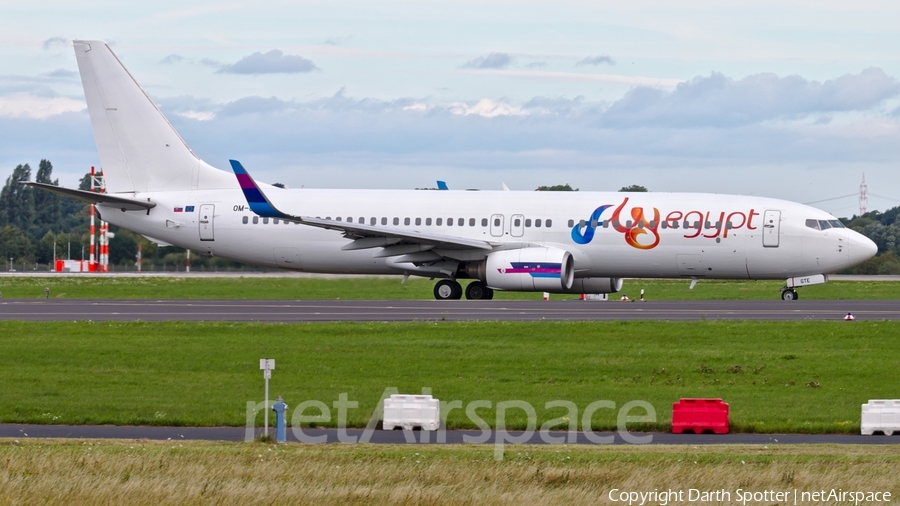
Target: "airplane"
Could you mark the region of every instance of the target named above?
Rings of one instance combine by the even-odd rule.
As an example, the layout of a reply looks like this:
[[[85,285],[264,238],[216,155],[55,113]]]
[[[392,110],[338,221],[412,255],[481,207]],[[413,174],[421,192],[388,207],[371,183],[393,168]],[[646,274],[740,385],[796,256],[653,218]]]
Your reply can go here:
[[[174,245],[244,263],[292,271],[345,274],[420,276],[439,280],[434,287],[435,299],[492,299],[495,290],[573,294],[609,294],[622,290],[623,278],[669,278],[691,280],[691,288],[700,279],[758,280],[783,278],[782,300],[797,300],[797,288],[827,282],[827,275],[856,265],[876,255],[877,246],[865,236],[844,227],[837,218],[819,209],[783,200],[753,196],[683,193],[553,192],[493,191],[443,191],[283,188],[255,181],[238,161],[230,160],[232,174],[213,167],[197,157],[105,42],[77,40],[73,43],[107,191],[100,194],[36,183],[30,185],[96,204],[104,220],[142,235],[159,244]],[[471,280],[464,290],[459,280]]]

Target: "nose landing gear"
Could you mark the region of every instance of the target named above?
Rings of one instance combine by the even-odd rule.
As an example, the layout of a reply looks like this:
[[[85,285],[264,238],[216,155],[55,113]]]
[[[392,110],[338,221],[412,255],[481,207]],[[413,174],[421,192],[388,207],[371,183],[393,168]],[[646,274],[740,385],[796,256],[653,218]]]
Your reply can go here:
[[[781,296],[782,299],[787,301],[792,300],[798,300],[798,295],[797,291],[790,288],[782,289]]]

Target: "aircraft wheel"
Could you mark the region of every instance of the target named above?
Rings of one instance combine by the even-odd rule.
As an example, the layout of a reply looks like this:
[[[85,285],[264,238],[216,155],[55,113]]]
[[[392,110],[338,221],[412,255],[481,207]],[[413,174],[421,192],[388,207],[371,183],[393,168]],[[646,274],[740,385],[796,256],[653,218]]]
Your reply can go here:
[[[782,292],[782,299],[787,301],[790,300],[797,300],[798,298],[798,293],[794,290],[785,290],[783,291]]]
[[[466,300],[490,300],[493,296],[493,290],[488,287],[481,281],[474,281],[468,285],[465,291]]]
[[[462,294],[462,289],[459,283],[454,280],[445,279],[438,282],[434,288],[434,295],[437,300],[457,300],[461,298]]]

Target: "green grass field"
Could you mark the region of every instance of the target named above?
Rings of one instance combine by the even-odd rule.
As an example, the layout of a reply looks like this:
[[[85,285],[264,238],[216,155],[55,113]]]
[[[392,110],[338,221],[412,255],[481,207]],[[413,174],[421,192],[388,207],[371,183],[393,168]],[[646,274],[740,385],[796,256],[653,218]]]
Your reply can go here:
[[[631,400],[647,400],[657,409],[657,423],[643,428],[668,431],[672,402],[682,397],[721,397],[731,404],[733,430],[764,432],[857,432],[861,405],[871,398],[897,398],[900,394],[897,358],[900,351],[900,322],[734,322],[551,322],[255,324],[209,323],[113,323],[68,322],[48,323],[0,322],[0,422],[201,425],[244,425],[246,401],[262,401],[263,383],[257,360],[266,356],[278,360],[271,384],[272,397],[281,394],[292,407],[305,400],[319,400],[330,406],[343,391],[360,406],[350,411],[349,424],[363,427],[385,387],[397,387],[401,393],[418,393],[426,386],[441,400],[527,401],[536,407],[540,423],[567,414],[560,409],[544,410],[546,401],[570,400],[582,410],[593,400],[613,400],[618,407]],[[595,429],[615,428],[615,410],[600,409],[592,422]],[[448,417],[450,428],[474,427],[462,410],[453,410]],[[524,415],[510,411],[507,426],[524,427]],[[493,425],[493,410],[478,411]]]
[[[171,504],[417,504],[480,504],[627,505],[616,492],[681,490],[685,499],[667,504],[687,504],[690,490],[729,492],[731,500],[704,501],[703,504],[794,504],[793,495],[786,501],[756,500],[743,494],[767,491],[800,493],[798,504],[856,504],[855,500],[829,501],[804,500],[804,493],[834,490],[891,493],[893,502],[900,490],[896,474],[900,456],[894,445],[619,446],[523,445],[508,448],[504,460],[495,462],[489,445],[286,445],[165,441],[106,441],[22,440],[0,440],[0,504],[128,504],[157,506]],[[874,504],[864,499],[857,504]]]
[[[237,277],[233,278],[175,277],[103,277],[50,276],[46,277],[0,277],[0,291],[4,298],[45,298],[45,288],[51,288],[50,296],[60,298],[247,299],[433,299],[432,290],[435,282],[420,278],[412,278],[402,285],[399,278],[340,278],[336,279],[308,278]],[[782,281],[700,281],[693,290],[689,290],[689,280],[656,280],[635,279],[626,281],[622,292],[632,298],[638,298],[642,288],[648,300],[778,300]],[[900,299],[900,282],[873,281],[869,282],[836,281],[821,285],[806,287],[800,290],[800,299]],[[498,292],[494,293],[496,299],[541,300],[542,293]],[[571,299],[578,295],[554,295],[552,299]]]

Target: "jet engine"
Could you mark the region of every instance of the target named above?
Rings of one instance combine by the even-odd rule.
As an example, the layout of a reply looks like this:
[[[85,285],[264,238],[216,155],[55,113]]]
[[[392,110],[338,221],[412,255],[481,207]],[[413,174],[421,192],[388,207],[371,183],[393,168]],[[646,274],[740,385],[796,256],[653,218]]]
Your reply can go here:
[[[490,288],[502,290],[561,292],[572,288],[574,277],[574,262],[571,254],[567,251],[549,247],[529,247],[520,249],[497,251],[488,255],[484,265],[484,281]]]
[[[615,293],[621,290],[623,285],[623,278],[592,278],[576,278],[571,288],[557,292],[549,291],[553,293],[593,294],[604,294]]]

